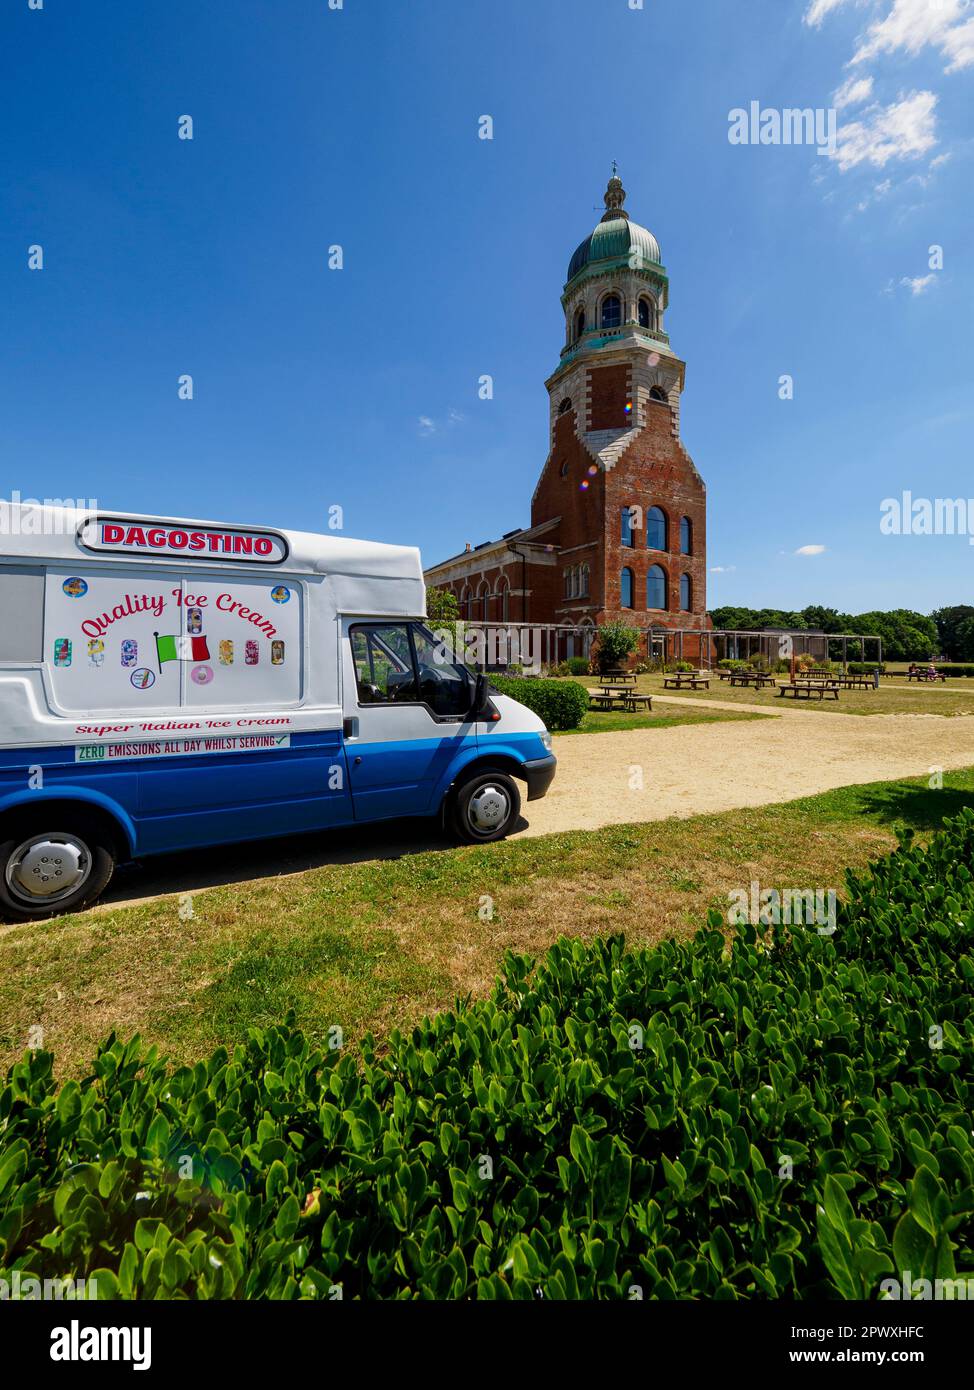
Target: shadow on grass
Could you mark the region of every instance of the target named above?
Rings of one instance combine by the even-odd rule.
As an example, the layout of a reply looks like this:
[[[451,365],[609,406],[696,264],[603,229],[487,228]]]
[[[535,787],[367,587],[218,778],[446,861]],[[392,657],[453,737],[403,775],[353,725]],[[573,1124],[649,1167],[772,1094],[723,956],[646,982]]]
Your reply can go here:
[[[93,910],[128,904],[149,898],[294,873],[334,864],[350,864],[390,859],[456,848],[456,841],[441,828],[438,818],[405,819],[338,828],[151,857],[121,866],[110,887]],[[523,813],[515,828],[519,832],[529,825]]]
[[[956,816],[963,809],[974,806],[974,791],[948,788],[936,789],[893,783],[886,787],[871,788],[861,794],[860,805],[863,813],[887,825],[901,823],[919,831],[940,830],[944,818]]]

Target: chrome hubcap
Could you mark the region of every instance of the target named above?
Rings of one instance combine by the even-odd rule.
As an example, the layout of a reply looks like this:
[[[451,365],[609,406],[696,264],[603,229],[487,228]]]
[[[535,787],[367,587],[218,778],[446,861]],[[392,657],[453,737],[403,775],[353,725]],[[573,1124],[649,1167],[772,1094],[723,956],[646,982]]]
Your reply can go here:
[[[497,829],[508,817],[510,810],[510,799],[501,785],[487,784],[479,789],[470,801],[468,813],[471,824],[479,832],[488,833]]]
[[[6,886],[14,897],[29,903],[52,903],[71,895],[87,881],[92,869],[91,854],[84,842],[74,835],[54,833],[34,836],[20,845],[9,858],[5,873]]]

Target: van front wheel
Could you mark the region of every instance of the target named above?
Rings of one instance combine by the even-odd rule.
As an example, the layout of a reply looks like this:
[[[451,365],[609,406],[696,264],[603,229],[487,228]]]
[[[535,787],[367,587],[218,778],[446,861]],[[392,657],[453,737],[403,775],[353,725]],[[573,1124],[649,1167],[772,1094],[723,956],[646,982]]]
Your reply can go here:
[[[454,833],[463,843],[489,843],[503,838],[511,832],[518,820],[521,803],[519,791],[513,779],[503,772],[486,771],[476,774],[458,788],[453,798],[451,820]]]
[[[69,829],[36,825],[32,828],[24,826],[12,837],[0,841],[0,916],[9,921],[32,921],[74,911],[99,897],[112,878],[116,857],[106,837],[93,825],[79,823]]]

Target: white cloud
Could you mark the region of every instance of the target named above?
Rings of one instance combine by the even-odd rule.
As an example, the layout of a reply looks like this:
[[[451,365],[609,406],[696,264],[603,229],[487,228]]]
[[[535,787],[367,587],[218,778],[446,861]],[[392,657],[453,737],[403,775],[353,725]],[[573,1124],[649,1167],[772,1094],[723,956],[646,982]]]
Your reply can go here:
[[[829,13],[843,4],[846,0],[812,0],[803,18],[805,23],[810,26],[818,27]]]
[[[880,54],[903,50],[913,56],[929,45],[937,47],[948,60],[946,71],[955,71],[974,64],[974,19],[964,13],[969,9],[967,0],[894,0],[892,7],[882,19],[871,24],[852,59],[853,64],[866,61]]]
[[[923,277],[903,277],[900,281],[901,286],[910,288],[911,292],[914,296],[918,296],[926,292],[936,281],[936,274],[933,272]]]
[[[800,556],[816,556],[826,551],[826,546],[819,544],[809,544],[798,548],[793,554]]]
[[[865,162],[882,169],[892,159],[916,158],[926,153],[936,144],[936,95],[928,91],[916,91],[885,107],[876,107],[861,120],[839,127],[836,152],[831,157],[837,160],[839,168],[843,172]]]
[[[850,76],[837,90],[833,95],[832,101],[835,108],[840,110],[850,105],[858,104],[866,100],[873,94],[873,79],[870,75],[862,78]]]
[[[436,424],[432,418],[425,416],[420,416],[418,421],[421,435],[426,436],[436,433]]]
[[[952,156],[948,151],[933,158],[930,164],[930,171],[944,165],[950,160]]]
[[[715,574],[731,573],[736,571],[736,566],[730,565],[732,566],[717,566],[711,567],[709,572]]]

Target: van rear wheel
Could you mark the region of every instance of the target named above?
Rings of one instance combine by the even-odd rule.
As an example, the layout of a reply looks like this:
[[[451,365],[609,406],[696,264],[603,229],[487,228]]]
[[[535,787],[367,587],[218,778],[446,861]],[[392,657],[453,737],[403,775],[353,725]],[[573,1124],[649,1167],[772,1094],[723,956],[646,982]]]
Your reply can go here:
[[[473,776],[458,788],[453,798],[451,820],[452,828],[456,836],[465,843],[487,843],[501,839],[511,832],[519,817],[521,804],[520,793],[514,780],[507,774],[495,771],[484,771]]]
[[[14,835],[0,841],[0,913],[9,921],[38,920],[74,911],[95,900],[107,887],[114,873],[116,858],[111,839],[94,821],[74,821],[67,826],[59,816],[52,826],[37,820],[19,825]]]

